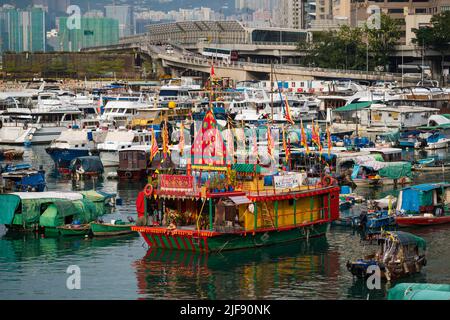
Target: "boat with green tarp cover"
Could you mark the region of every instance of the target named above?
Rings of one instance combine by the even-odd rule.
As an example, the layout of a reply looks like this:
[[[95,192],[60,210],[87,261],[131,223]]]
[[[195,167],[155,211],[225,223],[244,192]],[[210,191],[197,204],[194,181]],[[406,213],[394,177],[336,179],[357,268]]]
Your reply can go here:
[[[85,191],[81,192],[51,192],[31,193],[25,192],[6,194],[0,194],[0,202],[4,209],[0,213],[0,224],[5,224],[9,229],[32,230],[45,230],[46,234],[53,234],[58,233],[57,227],[69,224],[76,220],[83,224],[96,220],[98,217],[110,212],[109,208],[114,202],[115,195],[96,191]]]
[[[388,300],[450,300],[450,284],[441,284],[419,283],[400,283],[395,286],[388,291]]]

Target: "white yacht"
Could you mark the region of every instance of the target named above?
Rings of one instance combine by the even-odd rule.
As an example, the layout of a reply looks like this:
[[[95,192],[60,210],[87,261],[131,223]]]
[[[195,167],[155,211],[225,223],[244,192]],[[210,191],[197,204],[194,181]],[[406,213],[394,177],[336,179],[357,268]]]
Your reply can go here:
[[[66,130],[70,127],[75,125],[80,121],[81,113],[78,109],[66,107],[57,107],[51,108],[47,107],[45,110],[22,108],[9,108],[0,116],[0,144],[13,144],[17,145],[42,144],[48,144],[55,139],[58,138],[62,131]]]
[[[133,117],[139,114],[139,111],[143,109],[148,108],[149,104],[143,100],[145,99],[139,99],[138,101],[122,100],[116,99],[118,100],[109,100],[105,105],[103,114],[99,117],[101,122],[110,124],[115,127],[125,126],[132,121]]]

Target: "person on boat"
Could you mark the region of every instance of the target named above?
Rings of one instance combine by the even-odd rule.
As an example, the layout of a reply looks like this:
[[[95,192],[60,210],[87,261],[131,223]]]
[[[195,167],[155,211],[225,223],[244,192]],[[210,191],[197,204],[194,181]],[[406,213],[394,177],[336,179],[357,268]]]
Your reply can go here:
[[[138,219],[136,223],[136,225],[141,226],[146,225],[145,212],[145,196],[143,191],[139,192],[138,196],[136,200],[136,208],[138,215]]]
[[[367,221],[368,221],[367,214],[367,212],[363,211],[360,214],[359,219],[360,217],[360,227],[363,229],[365,229]]]

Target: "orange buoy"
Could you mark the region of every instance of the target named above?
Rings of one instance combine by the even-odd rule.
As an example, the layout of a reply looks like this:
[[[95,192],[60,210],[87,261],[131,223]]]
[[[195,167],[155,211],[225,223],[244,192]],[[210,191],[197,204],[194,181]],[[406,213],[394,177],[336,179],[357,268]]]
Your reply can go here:
[[[144,195],[148,197],[152,195],[153,191],[153,186],[151,184],[147,184],[144,188]]]

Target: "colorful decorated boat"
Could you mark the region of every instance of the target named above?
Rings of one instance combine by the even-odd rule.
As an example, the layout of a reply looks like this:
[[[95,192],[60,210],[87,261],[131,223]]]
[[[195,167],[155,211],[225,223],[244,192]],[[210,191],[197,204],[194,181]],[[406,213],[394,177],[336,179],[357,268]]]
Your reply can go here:
[[[325,235],[331,222],[339,217],[339,189],[328,176],[316,184],[309,183],[305,173],[278,170],[278,154],[273,149],[273,137],[269,126],[265,138],[267,142],[267,153],[275,158],[271,166],[264,167],[256,163],[234,163],[234,143],[227,136],[226,148],[213,114],[210,110],[206,115],[201,127],[200,133],[195,136],[190,155],[187,156],[186,174],[159,174],[155,186],[149,185],[145,188],[145,196],[138,197],[137,203],[139,220],[137,225],[131,229],[139,232],[150,247],[201,252],[214,252],[257,247],[323,236]],[[163,156],[168,146],[163,143]]]
[[[450,210],[448,206],[448,201],[450,198],[450,184],[445,182],[441,183],[434,183],[417,185],[406,188],[400,191],[397,204],[397,215],[395,218],[398,225],[402,227],[413,226],[424,226],[450,223]]]

